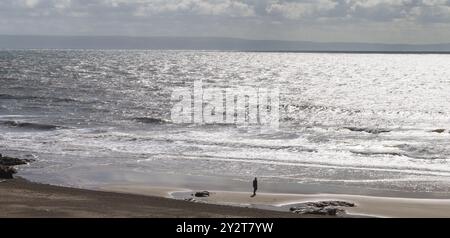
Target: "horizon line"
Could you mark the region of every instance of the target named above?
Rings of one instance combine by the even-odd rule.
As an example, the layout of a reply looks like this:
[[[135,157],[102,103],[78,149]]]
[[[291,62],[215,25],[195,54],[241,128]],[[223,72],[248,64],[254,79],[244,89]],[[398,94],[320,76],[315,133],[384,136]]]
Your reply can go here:
[[[1,34],[0,32],[0,37],[43,37],[68,38],[72,37],[91,38],[131,38],[139,39],[152,38],[164,38],[183,39],[181,38],[190,39],[219,39],[247,41],[264,42],[273,42],[296,43],[301,43],[324,44],[365,44],[369,45],[410,46],[431,46],[446,45],[450,45],[450,42],[428,43],[396,43],[374,42],[350,41],[323,41],[301,40],[295,40],[273,39],[255,39],[238,37],[218,36],[171,36],[167,35],[141,36],[119,35],[62,35],[54,34],[56,35],[42,34]]]

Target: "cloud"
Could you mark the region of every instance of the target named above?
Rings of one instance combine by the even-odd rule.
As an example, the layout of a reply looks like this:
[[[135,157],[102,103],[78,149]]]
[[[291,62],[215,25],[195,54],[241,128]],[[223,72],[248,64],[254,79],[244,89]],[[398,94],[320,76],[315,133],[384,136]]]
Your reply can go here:
[[[450,1],[446,0],[367,0],[363,1],[353,1],[349,8],[352,16],[359,19],[365,19],[375,21],[403,21],[423,23],[444,22],[449,20],[450,14],[449,9],[450,5]]]
[[[216,16],[239,17],[245,17],[254,16],[254,11],[251,6],[248,5],[244,2],[233,0],[215,0],[211,1],[197,0],[156,0],[152,1],[135,2],[137,16],[149,16],[169,14],[182,15],[207,15]]]
[[[187,35],[211,35],[259,38],[270,31],[271,37],[303,38],[307,35],[319,40],[329,33],[344,32],[351,38],[360,40],[363,31],[368,40],[384,33],[386,38],[395,36],[401,38],[403,34],[413,34],[418,38],[433,38],[444,37],[450,42],[450,0],[0,0],[0,34],[4,33],[82,34]]]
[[[325,13],[335,8],[339,4],[335,1],[329,0],[310,0],[312,1],[292,2],[274,1],[268,3],[266,9],[267,13],[282,16],[289,19],[301,19],[306,18],[323,15]]]
[[[299,1],[276,0],[267,2],[266,10],[270,14],[292,20],[319,20],[323,23],[323,20],[336,21],[359,21],[388,22],[399,21],[423,23],[446,22],[450,22],[450,1],[446,0],[343,0],[337,1],[335,0]]]
[[[25,6],[29,8],[33,8],[39,4],[39,0],[25,0],[24,2]]]
[[[0,4],[0,10],[8,15],[50,16],[67,14],[69,16],[114,16],[131,18],[136,17],[153,17],[206,16],[262,18],[283,18],[291,20],[302,20],[327,19],[331,21],[352,19],[384,22],[389,21],[431,22],[438,22],[449,21],[450,15],[450,0],[301,0],[297,1],[291,0],[88,0],[3,0]]]

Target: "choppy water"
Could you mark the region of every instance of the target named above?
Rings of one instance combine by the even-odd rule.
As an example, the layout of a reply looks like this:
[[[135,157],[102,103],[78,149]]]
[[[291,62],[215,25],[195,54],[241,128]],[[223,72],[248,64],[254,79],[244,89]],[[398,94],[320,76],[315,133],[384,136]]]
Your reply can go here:
[[[176,51],[37,51],[0,51],[0,152],[36,158],[37,162],[23,169],[24,174],[35,180],[79,186],[114,183],[136,179],[131,174],[140,173],[140,182],[145,181],[145,175],[155,173],[223,176],[243,180],[256,176],[266,181],[311,184],[343,185],[386,190],[401,190],[423,192],[450,192],[450,55],[258,53]],[[170,123],[171,93],[174,88],[182,86],[191,87],[193,82],[200,79],[207,86],[228,87],[232,86],[279,87],[281,91],[281,118],[279,131],[261,133],[259,129],[219,125],[197,126]],[[442,133],[431,132],[436,129],[447,129]]]

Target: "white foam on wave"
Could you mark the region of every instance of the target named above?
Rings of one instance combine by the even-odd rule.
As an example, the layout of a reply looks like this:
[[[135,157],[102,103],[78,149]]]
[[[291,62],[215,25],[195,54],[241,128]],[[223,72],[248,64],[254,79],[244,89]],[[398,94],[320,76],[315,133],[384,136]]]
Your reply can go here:
[[[140,157],[145,156],[152,157],[156,156],[160,158],[175,157],[200,160],[236,162],[274,165],[333,168],[374,171],[382,171],[449,176],[450,167],[443,166],[449,162],[444,159],[440,160],[436,159],[432,160],[408,157],[406,152],[394,147],[386,147],[382,141],[376,144],[369,140],[360,141],[354,140],[354,145],[335,141],[317,144],[302,136],[288,140],[282,139],[267,140],[254,135],[238,136],[237,132],[223,131],[208,132],[198,131],[173,132],[163,131],[156,133],[140,132],[130,133],[107,130],[98,130],[94,133],[90,130],[71,130],[67,129],[53,132],[27,133],[12,132],[3,134],[8,146],[12,148],[26,149],[39,153],[50,153],[77,156],[93,156],[98,157],[107,156],[112,153],[122,153],[129,154],[129,158],[122,159],[133,161],[136,156]],[[392,141],[386,143],[392,145]]]

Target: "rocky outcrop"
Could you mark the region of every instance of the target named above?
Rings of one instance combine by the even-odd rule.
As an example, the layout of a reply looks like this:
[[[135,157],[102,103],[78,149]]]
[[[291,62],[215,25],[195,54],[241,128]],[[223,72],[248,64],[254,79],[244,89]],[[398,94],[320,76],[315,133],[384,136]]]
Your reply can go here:
[[[12,167],[8,166],[4,166],[0,165],[0,179],[13,179],[13,174],[17,173],[16,169]]]
[[[195,192],[194,196],[197,197],[209,197],[210,195],[211,194],[207,191],[204,191],[200,192]]]
[[[33,160],[25,159],[21,159],[5,156],[4,157],[1,153],[0,156],[0,165],[7,166],[15,166],[29,164],[27,163],[33,162]]]
[[[11,179],[13,178],[13,174],[17,173],[16,169],[13,167],[15,166],[27,164],[33,161],[31,160],[25,159],[21,159],[5,156],[4,157],[1,153],[0,156],[0,179]]]
[[[292,210],[291,211],[298,214],[307,215],[318,215],[337,216],[343,215],[345,214],[345,210],[341,208],[333,207],[325,207],[321,208],[315,207],[294,207],[290,209]]]
[[[337,216],[341,216],[346,214],[344,207],[353,207],[356,205],[353,203],[351,203],[343,201],[320,201],[318,202],[308,202],[302,203],[290,208],[290,211],[298,214],[311,215],[318,215]]]
[[[302,204],[305,204],[306,206],[319,207],[326,207],[330,206],[343,207],[355,207],[355,204],[353,203],[342,201],[320,201],[318,202],[307,202]]]

